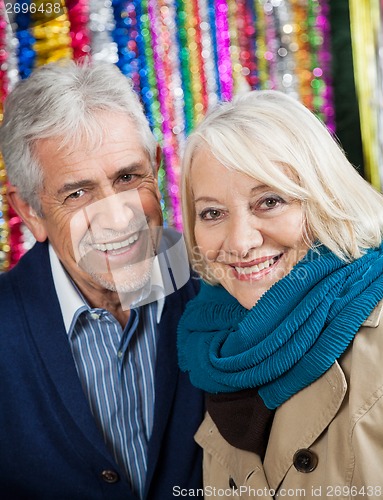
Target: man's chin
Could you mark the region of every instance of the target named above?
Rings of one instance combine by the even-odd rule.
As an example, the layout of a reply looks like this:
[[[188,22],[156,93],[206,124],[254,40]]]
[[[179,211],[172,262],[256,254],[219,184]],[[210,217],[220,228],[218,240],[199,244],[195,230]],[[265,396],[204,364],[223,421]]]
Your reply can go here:
[[[150,258],[151,262],[147,262],[145,266],[139,265],[140,269],[134,269],[138,265],[126,266],[126,268],[117,270],[111,274],[102,274],[87,270],[94,282],[96,282],[103,288],[108,291],[115,292],[119,294],[136,296],[149,282],[151,275],[153,259]]]

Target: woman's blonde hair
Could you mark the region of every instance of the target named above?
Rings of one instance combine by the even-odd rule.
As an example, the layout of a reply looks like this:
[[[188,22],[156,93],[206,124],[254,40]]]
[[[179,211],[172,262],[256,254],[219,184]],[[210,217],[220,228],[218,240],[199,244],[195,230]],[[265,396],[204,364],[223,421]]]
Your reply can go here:
[[[188,138],[184,152],[181,184],[184,232],[192,265],[203,278],[211,282],[206,264],[199,252],[194,233],[196,215],[190,173],[194,156],[198,150],[203,149],[212,153],[222,165],[229,169],[249,176],[301,202],[303,207],[307,231],[313,241],[318,240],[341,258],[350,261],[360,257],[366,249],[380,246],[383,234],[383,196],[362,178],[348,160],[340,147],[319,119],[295,99],[277,91],[251,91],[235,98],[231,102],[221,103],[206,116],[202,122]]]

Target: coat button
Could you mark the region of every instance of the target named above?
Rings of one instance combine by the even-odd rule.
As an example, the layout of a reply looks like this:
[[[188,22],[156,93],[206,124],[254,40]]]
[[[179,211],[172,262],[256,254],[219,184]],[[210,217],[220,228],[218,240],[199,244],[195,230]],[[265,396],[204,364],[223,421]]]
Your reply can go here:
[[[111,484],[119,481],[119,477],[118,473],[113,470],[104,470],[101,472],[101,476],[104,481]]]
[[[294,466],[297,471],[304,473],[308,473],[313,471],[317,466],[318,462],[318,458],[316,454],[308,449],[300,449],[294,454],[293,461]]]
[[[235,490],[239,489],[238,488],[233,478],[231,476],[229,479],[229,488]]]

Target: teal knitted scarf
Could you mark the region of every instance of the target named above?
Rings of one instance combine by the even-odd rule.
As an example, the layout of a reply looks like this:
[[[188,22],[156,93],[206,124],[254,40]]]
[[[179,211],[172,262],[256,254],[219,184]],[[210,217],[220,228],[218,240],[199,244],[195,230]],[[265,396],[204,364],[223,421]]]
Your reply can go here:
[[[234,392],[244,389],[257,388],[267,408],[275,409],[293,395],[317,379],[330,368],[346,349],[365,320],[383,296],[383,244],[379,248],[370,250],[360,258],[350,263],[344,262],[323,246],[309,252],[292,270],[288,275],[273,285],[261,298],[251,310],[244,309],[222,286],[213,286],[203,283],[199,295],[188,304],[178,328],[178,347],[180,368],[184,371],[188,371],[192,384],[210,393]]]

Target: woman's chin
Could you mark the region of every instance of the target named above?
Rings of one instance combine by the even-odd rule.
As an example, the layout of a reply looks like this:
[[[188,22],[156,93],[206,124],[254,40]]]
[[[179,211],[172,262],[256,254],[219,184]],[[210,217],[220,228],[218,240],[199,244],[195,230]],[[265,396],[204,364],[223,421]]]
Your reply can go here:
[[[241,305],[247,309],[251,309],[258,301],[262,295],[266,292],[269,287],[256,287],[250,283],[238,282],[237,283],[232,280],[229,282],[221,282],[221,284]]]

